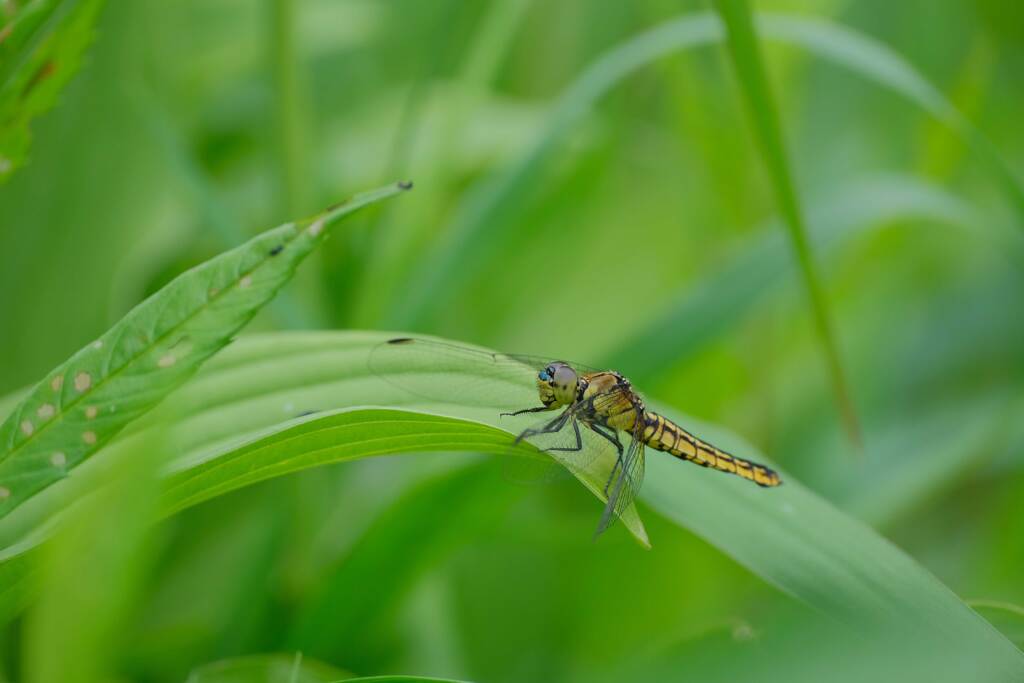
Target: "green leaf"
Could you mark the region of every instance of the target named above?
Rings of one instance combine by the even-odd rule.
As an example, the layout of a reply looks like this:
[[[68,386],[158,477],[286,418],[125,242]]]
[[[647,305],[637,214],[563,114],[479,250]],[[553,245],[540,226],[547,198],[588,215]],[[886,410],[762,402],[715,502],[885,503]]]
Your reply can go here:
[[[368,354],[390,335],[363,333],[291,333],[258,336],[230,348],[157,412],[161,415],[178,417],[167,440],[182,454],[160,504],[167,513],[252,482],[304,467],[385,452],[457,449],[510,453],[511,431],[502,428],[496,410],[472,401],[461,402],[456,392],[446,404],[433,404],[407,394],[368,370]],[[736,478],[691,466],[654,451],[648,456],[648,476],[640,498],[681,526],[690,529],[781,590],[829,615],[862,628],[894,624],[951,656],[968,649],[986,658],[1009,679],[1024,673],[1024,656],[923,568],[868,527],[840,511],[784,474],[785,485],[765,491]],[[740,456],[764,461],[760,453],[729,434],[667,409],[666,413],[702,436]],[[525,378],[521,387],[508,384],[509,400],[533,395],[532,378]],[[289,416],[310,409],[337,411],[296,424]],[[126,449],[142,432],[118,444]]]
[[[353,211],[402,191],[408,186],[401,183],[360,195],[305,221],[280,226],[185,273],[131,311],[104,335],[78,352],[31,391],[0,426],[0,518],[33,495],[56,482],[110,441],[125,426],[146,412],[194,373],[203,362],[223,347],[291,277],[299,263],[326,237],[328,228]]]
[[[726,27],[727,46],[748,104],[754,126],[780,210],[786,224],[808,296],[817,332],[824,352],[837,400],[847,431],[856,444],[862,442],[856,408],[852,401],[833,326],[831,312],[812,257],[801,205],[790,170],[781,127],[754,29],[753,17],[746,0],[715,0],[715,5]]]
[[[780,489],[763,490],[735,478],[696,468],[658,453],[650,453],[642,499],[678,523],[696,532],[772,584],[830,615],[859,624],[897,620],[910,624],[917,632],[951,647],[978,648],[1009,671],[1024,671],[1024,658],[937,580],[876,533],[789,479]],[[192,430],[224,421],[244,430],[267,428],[266,420],[280,421],[281,405],[299,410],[315,407],[340,409],[346,404],[404,405],[451,416],[455,421],[407,410],[355,409],[294,426],[222,456],[209,455],[209,445],[194,441],[186,460],[204,460],[176,474],[166,499],[170,508],[205,497],[203,491],[231,488],[292,467],[349,457],[353,449],[342,442],[376,439],[381,451],[408,448],[436,450],[459,447],[509,453],[509,437],[495,413],[475,403],[459,404],[460,395],[453,395],[448,404],[432,406],[368,374],[368,354],[387,336],[370,334],[338,333],[315,335],[274,335],[255,340],[234,359],[227,355],[193,386],[191,396],[179,396],[183,407],[191,404],[194,418],[186,418],[181,428]],[[675,414],[682,423],[741,456],[764,461],[763,456],[727,434]],[[529,376],[508,400],[527,400],[535,391]],[[208,396],[215,385],[223,388],[220,396]],[[280,448],[281,465],[270,448]],[[203,396],[216,405],[202,408]],[[947,640],[947,633],[956,634],[952,646]]]
[[[513,445],[508,431],[480,422],[409,411],[380,408],[350,408],[300,423],[264,436],[177,473],[168,480],[161,506],[163,514],[172,514],[208,499],[254,483],[311,467],[361,458],[398,453],[460,451],[496,453],[536,458],[537,450],[528,444]],[[632,505],[623,514],[623,523],[644,546],[648,544],[647,537],[635,509]],[[602,490],[605,480],[595,472],[580,475],[580,481],[603,502],[607,499]],[[364,356],[349,371],[366,373]],[[402,402],[401,392],[393,389],[391,401]]]
[[[351,675],[328,664],[311,659],[304,655],[268,654],[259,654],[222,660],[206,664],[193,670],[186,679],[186,683],[326,683],[343,680],[351,680]]]
[[[0,182],[7,179],[25,160],[30,143],[29,125],[34,118],[53,106],[61,90],[78,69],[82,55],[93,38],[93,28],[103,4],[103,0],[37,0],[24,3],[12,16],[6,16],[0,32]]]

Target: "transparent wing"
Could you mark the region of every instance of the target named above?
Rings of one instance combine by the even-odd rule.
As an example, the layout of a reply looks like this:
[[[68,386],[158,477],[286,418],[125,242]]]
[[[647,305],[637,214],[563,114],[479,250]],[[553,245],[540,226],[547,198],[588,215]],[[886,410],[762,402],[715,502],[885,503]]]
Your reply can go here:
[[[643,430],[643,422],[638,419],[636,428],[631,436],[629,445],[619,465],[614,468],[606,484],[607,502],[595,534],[597,536],[607,529],[629,506],[634,500],[642,485],[645,467],[645,446],[642,438]]]
[[[536,384],[536,374],[555,359],[500,353],[478,348],[423,338],[396,338],[380,344],[369,353],[369,369],[374,375],[414,396],[442,403],[493,407],[499,410],[514,410],[539,405]],[[593,372],[593,368],[569,362],[579,373]]]
[[[502,467],[504,477],[513,483],[529,485],[549,483],[573,476],[591,480],[601,480],[599,468],[593,466],[599,457],[608,455],[605,445],[594,439],[585,427],[570,415],[558,431],[548,432],[543,429],[551,425],[558,426],[557,421],[565,412],[552,419],[546,419],[532,426],[524,432],[526,441],[542,452],[535,457],[521,457],[505,458]]]
[[[567,471],[578,477],[593,480],[601,476],[591,471],[591,464],[607,450],[580,425],[582,445],[578,451],[574,421],[568,418],[559,430],[547,431],[544,427],[554,427],[565,409],[539,413],[542,419],[537,421],[538,414],[528,414],[515,417],[500,417],[501,413],[541,406],[536,386],[536,374],[554,359],[492,352],[488,350],[424,338],[398,338],[381,343],[370,351],[368,362],[370,372],[382,380],[401,389],[413,401],[426,402],[433,406],[455,406],[463,414],[465,406],[475,407],[483,419],[514,432],[534,432],[525,440],[548,455],[538,454],[538,458],[509,458],[503,468],[506,478],[517,483],[541,483],[564,478]],[[594,368],[570,362],[578,373],[595,372]]]

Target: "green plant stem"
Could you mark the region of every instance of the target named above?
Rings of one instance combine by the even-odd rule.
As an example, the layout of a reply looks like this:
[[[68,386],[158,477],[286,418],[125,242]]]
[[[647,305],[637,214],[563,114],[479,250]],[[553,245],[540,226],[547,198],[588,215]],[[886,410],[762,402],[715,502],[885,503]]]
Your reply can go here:
[[[785,220],[810,303],[816,330],[821,343],[841,414],[848,434],[857,447],[861,446],[860,426],[841,360],[826,298],[814,265],[807,237],[807,230],[788,164],[781,128],[758,45],[751,12],[746,0],[715,0],[714,4],[726,28],[726,44],[749,107],[752,122],[769,174],[780,210]]]
[[[281,207],[283,214],[289,216],[302,215],[309,210],[309,180],[306,172],[309,167],[305,143],[303,114],[307,100],[301,77],[296,41],[296,0],[271,0],[271,19],[270,44],[274,89],[276,140],[282,184]]]

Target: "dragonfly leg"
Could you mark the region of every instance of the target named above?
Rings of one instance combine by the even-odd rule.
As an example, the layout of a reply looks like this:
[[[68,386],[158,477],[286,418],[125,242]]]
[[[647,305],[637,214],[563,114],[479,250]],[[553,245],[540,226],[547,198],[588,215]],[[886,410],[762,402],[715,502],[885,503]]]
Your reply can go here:
[[[560,431],[564,426],[571,414],[571,409],[566,409],[562,414],[552,420],[540,429],[526,429],[514,440],[516,444],[525,439],[540,434],[554,433]]]
[[[500,416],[517,416],[523,414],[547,411],[550,409],[546,406],[540,406],[536,407],[518,410],[513,412],[499,413]]]
[[[615,478],[616,473],[618,469],[622,464],[622,457],[617,457],[617,458],[612,470],[607,481],[603,489],[605,496],[608,496],[608,490]]]
[[[576,442],[575,446],[571,447],[560,447],[545,449],[545,452],[576,452],[582,450],[582,439],[579,428],[578,421],[573,419],[571,423],[575,432]]]
[[[604,487],[604,494],[608,496],[608,489],[615,477],[616,472],[622,463],[623,455],[623,445],[619,438],[616,430],[610,429],[607,433],[599,424],[587,424],[593,431],[613,444],[617,450],[617,458],[610,475]]]
[[[616,447],[619,459],[622,458],[624,451],[623,445],[618,437],[617,431],[610,429],[607,433],[601,425],[591,423],[587,425],[591,428],[590,429],[611,443]]]

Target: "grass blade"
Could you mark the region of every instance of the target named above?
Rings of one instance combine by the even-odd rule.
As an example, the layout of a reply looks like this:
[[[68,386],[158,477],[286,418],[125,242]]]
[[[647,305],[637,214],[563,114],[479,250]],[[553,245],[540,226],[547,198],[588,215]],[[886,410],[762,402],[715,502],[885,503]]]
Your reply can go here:
[[[752,120],[781,212],[788,230],[811,306],[813,316],[845,427],[854,444],[861,445],[859,422],[842,363],[827,301],[814,265],[802,211],[790,170],[777,111],[762,61],[750,9],[745,0],[716,0],[715,5],[726,28],[726,43],[747,101]]]
[[[92,40],[94,25],[103,6],[103,0],[46,0],[26,3],[11,16],[4,12],[5,21],[0,29],[0,122],[0,182],[6,180],[25,160],[30,143],[29,126],[33,118],[49,109],[55,104],[58,94],[78,69],[82,55]]]
[[[330,226],[357,209],[400,192],[409,186],[400,184],[363,194],[305,221],[287,224],[272,230],[181,275],[129,313],[107,333],[75,354],[32,390],[0,427],[0,518],[33,495],[56,482],[110,441],[123,427],[146,412],[193,373],[206,360],[223,347],[290,278],[298,264],[324,239]]]

